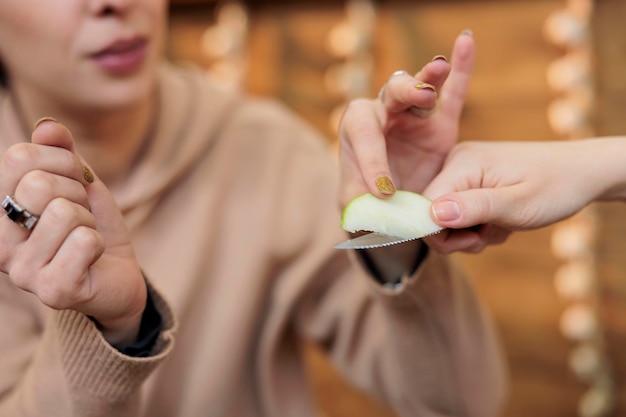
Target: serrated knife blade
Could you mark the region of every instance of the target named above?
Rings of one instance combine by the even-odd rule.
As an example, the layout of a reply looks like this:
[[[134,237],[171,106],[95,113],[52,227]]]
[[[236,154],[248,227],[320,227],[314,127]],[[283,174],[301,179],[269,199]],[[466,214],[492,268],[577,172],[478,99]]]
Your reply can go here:
[[[334,247],[338,249],[370,249],[388,246],[424,238],[438,234],[444,229],[425,235],[412,238],[407,238],[390,236],[375,232],[370,233],[351,239],[345,241],[335,245]]]
[[[369,249],[387,246],[405,242],[416,239],[389,236],[377,233],[371,233],[347,240],[334,246],[336,249]]]

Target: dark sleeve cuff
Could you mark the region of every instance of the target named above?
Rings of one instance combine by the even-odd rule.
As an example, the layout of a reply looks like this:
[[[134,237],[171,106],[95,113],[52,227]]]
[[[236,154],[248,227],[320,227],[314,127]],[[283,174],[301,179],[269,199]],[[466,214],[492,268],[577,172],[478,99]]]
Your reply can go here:
[[[138,341],[133,344],[118,348],[120,352],[128,356],[135,357],[147,357],[151,355],[152,348],[153,348],[163,327],[163,321],[161,316],[155,306],[150,290],[148,289],[146,304],[142,317],[138,337]]]
[[[428,254],[429,248],[425,243],[420,242],[414,261],[411,267],[401,275],[395,276],[391,279],[386,279],[384,274],[381,271],[380,267],[374,259],[376,256],[370,256],[370,251],[385,250],[388,248],[381,248],[361,250],[356,251],[363,264],[373,278],[379,283],[384,286],[392,288],[400,284],[404,275],[413,275],[419,267]]]

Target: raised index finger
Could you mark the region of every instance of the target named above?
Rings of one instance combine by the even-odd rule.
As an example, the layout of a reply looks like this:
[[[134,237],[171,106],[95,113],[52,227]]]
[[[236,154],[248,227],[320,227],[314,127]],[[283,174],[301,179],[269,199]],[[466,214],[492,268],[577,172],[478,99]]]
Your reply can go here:
[[[439,97],[440,99],[439,110],[452,120],[458,120],[463,106],[468,89],[475,60],[475,42],[471,31],[465,29],[457,38],[454,44],[451,59],[451,71],[446,83],[442,86]]]
[[[382,131],[381,123],[376,106],[382,106],[378,100],[357,99],[351,102],[343,116],[340,132],[341,146],[342,172],[344,187],[344,192],[351,195],[344,195],[344,202],[357,195],[368,191],[379,197],[391,196],[395,191],[387,158],[386,141]]]

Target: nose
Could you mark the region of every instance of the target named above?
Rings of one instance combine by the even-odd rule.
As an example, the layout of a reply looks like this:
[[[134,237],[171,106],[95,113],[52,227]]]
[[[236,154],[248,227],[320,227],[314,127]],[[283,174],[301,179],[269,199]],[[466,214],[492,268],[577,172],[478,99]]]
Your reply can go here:
[[[92,15],[97,16],[108,16],[123,15],[137,0],[89,0],[89,10]]]

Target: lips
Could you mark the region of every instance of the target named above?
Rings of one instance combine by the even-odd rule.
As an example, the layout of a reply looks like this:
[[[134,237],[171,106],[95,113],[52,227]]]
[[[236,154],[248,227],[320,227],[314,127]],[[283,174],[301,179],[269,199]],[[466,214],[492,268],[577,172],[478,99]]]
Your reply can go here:
[[[147,54],[147,47],[148,43],[146,38],[141,37],[131,37],[133,38],[122,39],[115,41],[105,48],[90,56],[92,60],[105,71],[115,74],[125,74],[134,72],[140,68],[144,61]]]

